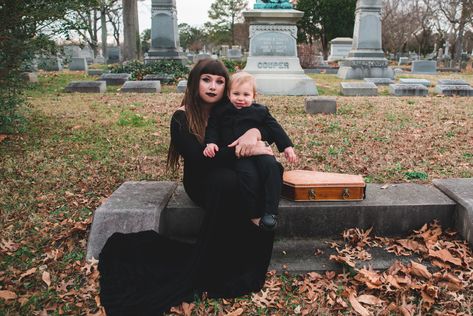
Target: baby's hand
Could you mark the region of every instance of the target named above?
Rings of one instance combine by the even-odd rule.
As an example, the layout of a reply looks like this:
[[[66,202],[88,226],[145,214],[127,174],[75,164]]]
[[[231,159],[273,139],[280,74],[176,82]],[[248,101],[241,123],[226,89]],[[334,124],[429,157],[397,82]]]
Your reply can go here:
[[[213,143],[208,143],[206,147],[203,152],[204,156],[207,157],[211,158],[215,157],[216,151],[217,153],[219,149],[217,145]]]
[[[286,158],[288,162],[293,163],[295,163],[297,161],[297,157],[296,155],[293,147],[286,147],[284,151],[285,158]]]

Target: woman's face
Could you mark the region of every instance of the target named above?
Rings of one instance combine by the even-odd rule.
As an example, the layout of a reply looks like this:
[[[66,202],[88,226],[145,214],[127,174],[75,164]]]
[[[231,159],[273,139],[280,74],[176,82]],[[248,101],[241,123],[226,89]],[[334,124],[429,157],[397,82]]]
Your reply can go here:
[[[206,74],[201,74],[199,82],[199,95],[201,99],[204,103],[211,104],[216,103],[221,100],[224,94],[225,86],[225,77],[220,76],[216,75]]]

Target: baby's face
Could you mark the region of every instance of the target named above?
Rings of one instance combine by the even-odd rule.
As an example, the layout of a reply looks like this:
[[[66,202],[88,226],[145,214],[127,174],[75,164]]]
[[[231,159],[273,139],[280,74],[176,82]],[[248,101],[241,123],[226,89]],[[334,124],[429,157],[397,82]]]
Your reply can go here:
[[[253,86],[251,82],[248,82],[237,85],[233,84],[229,92],[229,98],[232,104],[238,109],[251,106],[253,102],[254,98]]]

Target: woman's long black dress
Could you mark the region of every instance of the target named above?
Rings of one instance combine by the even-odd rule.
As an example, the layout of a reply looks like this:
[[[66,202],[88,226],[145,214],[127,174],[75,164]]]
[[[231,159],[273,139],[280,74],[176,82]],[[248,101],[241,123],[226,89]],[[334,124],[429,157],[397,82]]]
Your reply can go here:
[[[203,292],[207,292],[210,297],[235,297],[260,290],[263,286],[272,251],[274,233],[264,232],[253,224],[246,213],[239,206],[239,191],[236,173],[226,165],[235,157],[231,150],[221,149],[214,160],[203,157],[203,147],[189,131],[185,112],[179,110],[174,113],[171,123],[171,142],[184,158],[184,188],[193,201],[205,208],[206,214],[196,244],[189,244],[172,240],[152,231],[128,234],[115,233],[109,238],[100,255],[99,268],[100,273],[101,301],[106,310],[108,316],[127,315],[159,315],[184,301],[190,301]]]

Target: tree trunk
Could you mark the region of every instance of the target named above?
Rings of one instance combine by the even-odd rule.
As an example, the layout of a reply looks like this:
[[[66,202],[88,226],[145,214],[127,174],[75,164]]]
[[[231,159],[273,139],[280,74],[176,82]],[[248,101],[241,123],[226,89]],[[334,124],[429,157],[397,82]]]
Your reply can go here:
[[[123,52],[123,60],[126,61],[136,59],[138,58],[137,44],[138,22],[137,16],[138,16],[137,4],[137,0],[122,0],[123,10],[123,27],[124,31]]]
[[[102,55],[105,59],[107,55],[107,38],[108,34],[107,29],[106,8],[104,3],[102,1],[101,8],[101,33],[102,51]]]

